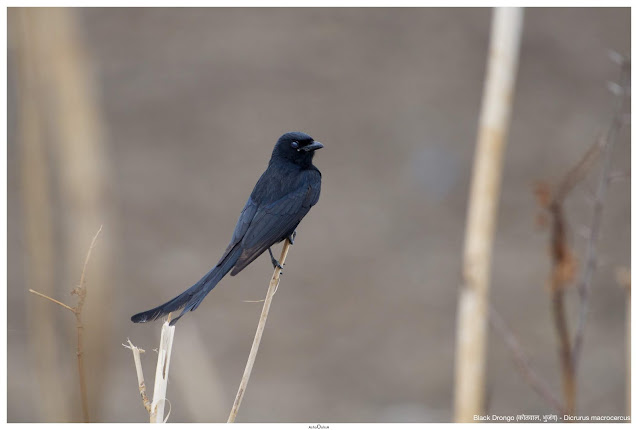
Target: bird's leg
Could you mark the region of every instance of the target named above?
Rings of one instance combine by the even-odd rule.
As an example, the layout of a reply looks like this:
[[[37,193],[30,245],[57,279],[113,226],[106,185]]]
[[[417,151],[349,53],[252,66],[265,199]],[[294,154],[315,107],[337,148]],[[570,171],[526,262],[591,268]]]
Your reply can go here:
[[[271,262],[273,266],[273,268],[278,268],[282,270],[283,270],[283,266],[279,263],[279,261],[275,259],[272,252],[270,246],[268,249],[271,258]]]
[[[291,245],[294,245],[294,241],[297,234],[295,229],[289,237],[288,235],[288,239]]]

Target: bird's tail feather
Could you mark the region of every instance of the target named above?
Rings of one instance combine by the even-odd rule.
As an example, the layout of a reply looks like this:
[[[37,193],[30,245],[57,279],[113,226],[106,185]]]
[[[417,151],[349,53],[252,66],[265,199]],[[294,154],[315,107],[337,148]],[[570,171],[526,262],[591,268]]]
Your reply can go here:
[[[228,272],[235,264],[241,253],[241,248],[236,246],[220,260],[220,262],[195,284],[179,295],[167,302],[159,306],[144,312],[138,313],[130,318],[135,323],[141,323],[156,320],[172,312],[183,309],[178,317],[171,319],[170,325],[174,325],[185,313],[196,309],[206,296]]]

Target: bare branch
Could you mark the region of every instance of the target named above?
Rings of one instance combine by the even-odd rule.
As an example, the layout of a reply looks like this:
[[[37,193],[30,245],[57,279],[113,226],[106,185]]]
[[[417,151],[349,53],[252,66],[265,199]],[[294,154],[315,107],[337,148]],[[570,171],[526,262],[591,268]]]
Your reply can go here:
[[[596,143],[590,147],[579,162],[569,171],[555,188],[554,193],[550,193],[548,187],[537,187],[536,192],[540,205],[548,211],[552,220],[552,225],[550,241],[551,247],[552,269],[550,280],[552,299],[552,308],[558,340],[562,373],[565,408],[567,414],[573,414],[575,410],[576,380],[576,369],[582,346],[591,282],[597,263],[597,252],[596,246],[599,239],[604,197],[612,177],[610,173],[612,150],[619,130],[624,123],[624,105],[628,87],[630,66],[628,61],[623,61],[620,84],[615,84],[610,87],[617,96],[612,121],[605,135],[598,139]],[[600,155],[604,157],[596,192],[593,196],[594,213],[591,226],[587,230],[587,253],[584,271],[578,287],[581,304],[578,323],[573,344],[571,345],[564,302],[564,289],[573,282],[576,264],[566,239],[566,223],[563,213],[563,202],[574,186],[584,178]]]
[[[86,384],[86,378],[84,369],[83,350],[83,335],[82,310],[86,296],[85,274],[87,266],[91,256],[91,252],[102,229],[101,225],[97,232],[93,238],[85,259],[79,286],[71,291],[71,294],[78,295],[78,302],[75,307],[71,307],[48,296],[31,289],[28,290],[34,294],[47,299],[71,311],[76,316],[77,339],[76,354],[78,362],[78,369],[82,407],[84,422],[89,422],[88,399]]]
[[[557,202],[563,202],[566,197],[573,188],[577,184],[587,175],[598,158],[602,149],[605,145],[604,139],[599,138],[587,151],[581,159],[563,178],[557,187],[553,199]]]
[[[574,337],[572,356],[574,370],[578,367],[584,336],[584,331],[589,305],[589,299],[592,281],[597,265],[597,248],[601,227],[605,196],[611,180],[611,170],[613,150],[616,144],[618,134],[624,123],[624,119],[627,91],[625,91],[630,85],[630,79],[631,65],[629,60],[625,58],[621,61],[617,60],[620,56],[614,52],[613,59],[620,64],[621,69],[620,86],[623,90],[616,94],[612,119],[605,136],[604,155],[603,165],[598,178],[598,184],[594,199],[593,213],[590,228],[590,236],[587,244],[585,262],[582,276],[578,284],[578,289],[580,300],[580,309],[577,328]]]
[[[563,213],[562,203],[567,194],[573,187],[578,179],[583,177],[585,166],[589,165],[581,160],[565,177],[557,188],[559,190],[548,205],[543,199],[543,194],[537,191],[541,205],[546,204],[546,208],[549,212],[551,217],[550,250],[552,265],[550,277],[550,289],[552,301],[552,312],[559,344],[559,353],[565,410],[567,414],[575,413],[576,383],[572,359],[569,333],[564,302],[564,292],[567,286],[573,281],[575,274],[576,262],[566,240],[566,223]],[[582,160],[589,159],[590,150]]]

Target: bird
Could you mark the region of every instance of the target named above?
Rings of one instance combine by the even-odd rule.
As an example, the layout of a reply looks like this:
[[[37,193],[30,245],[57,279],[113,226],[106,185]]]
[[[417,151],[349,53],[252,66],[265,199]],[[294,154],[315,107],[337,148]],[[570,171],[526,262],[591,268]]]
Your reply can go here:
[[[321,188],[321,173],[313,163],[313,157],[316,150],[323,148],[323,145],[304,132],[289,132],[284,134],[277,140],[267,167],[257,182],[240,215],[227,248],[216,265],[197,282],[178,296],[157,307],[134,315],[130,319],[135,323],[142,323],[156,320],[172,312],[183,310],[178,317],[171,319],[170,325],[174,325],[185,313],[196,310],[206,296],[232,268],[231,276],[235,276],[264,252],[269,250],[272,266],[283,269],[279,262],[275,259],[270,248],[274,245],[286,239],[293,245],[295,239],[297,226],[319,199]]]

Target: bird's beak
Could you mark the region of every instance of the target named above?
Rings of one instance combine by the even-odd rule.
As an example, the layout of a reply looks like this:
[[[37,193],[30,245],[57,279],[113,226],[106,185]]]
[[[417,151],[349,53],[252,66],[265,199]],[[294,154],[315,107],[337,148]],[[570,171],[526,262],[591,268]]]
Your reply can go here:
[[[309,145],[305,146],[301,148],[300,149],[306,152],[309,152],[314,151],[320,149],[324,147],[324,145],[317,141],[313,141],[313,143]]]

